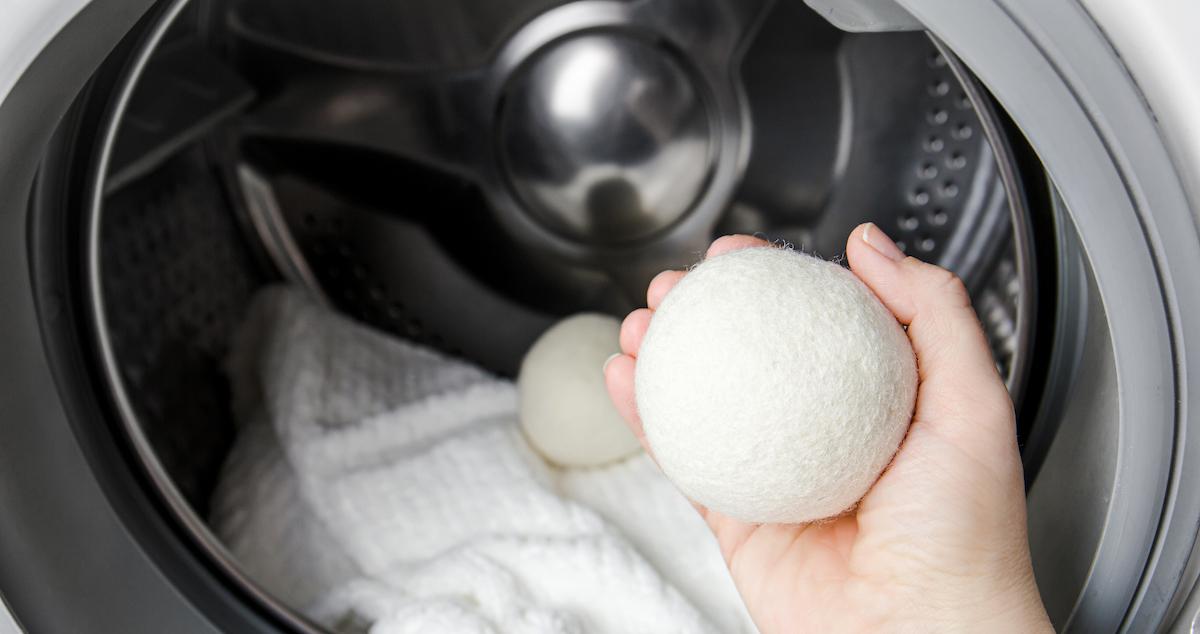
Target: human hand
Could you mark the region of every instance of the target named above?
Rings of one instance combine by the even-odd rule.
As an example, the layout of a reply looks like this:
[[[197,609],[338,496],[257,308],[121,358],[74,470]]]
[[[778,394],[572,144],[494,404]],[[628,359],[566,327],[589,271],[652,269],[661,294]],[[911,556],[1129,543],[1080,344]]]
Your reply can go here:
[[[1030,632],[1052,630],[1034,581],[1027,538],[1024,490],[1013,408],[963,284],[947,270],[906,257],[875,225],[857,227],[848,238],[847,257],[851,268],[906,328],[917,358],[919,385],[912,424],[892,463],[855,509],[834,519],[806,525],[753,525],[697,507],[716,537],[727,565],[752,618],[764,634],[817,631],[966,631]],[[637,352],[655,310],[685,272],[665,271],[649,284],[646,308],[632,312],[621,325],[620,342],[623,353],[605,366],[606,381],[613,401],[649,453],[633,394]],[[706,257],[768,243],[748,236],[726,236],[712,243]]]

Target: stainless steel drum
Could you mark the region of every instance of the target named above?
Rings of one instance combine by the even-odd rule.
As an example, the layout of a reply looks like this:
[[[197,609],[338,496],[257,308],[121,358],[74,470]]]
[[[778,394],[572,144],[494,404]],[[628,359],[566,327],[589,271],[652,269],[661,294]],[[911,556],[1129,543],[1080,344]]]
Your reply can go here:
[[[1200,139],[1195,2],[985,0],[42,0],[5,4],[0,35],[0,508],[0,623],[47,631],[277,632],[317,628],[245,576],[205,524],[211,490],[236,432],[223,364],[251,296],[264,285],[288,281],[353,319],[511,376],[530,342],[556,318],[586,309],[618,315],[642,303],[644,284],[656,270],[693,264],[712,236],[749,232],[837,259],[854,224],[874,220],[914,255],[951,267],[964,278],[1016,405],[1034,573],[1055,627],[1079,632],[1185,630],[1200,622],[1200,432],[1200,283]]]
[[[557,318],[579,311],[627,312],[643,303],[645,285],[656,271],[693,264],[713,237],[732,232],[754,233],[827,257],[838,258],[851,227],[868,220],[883,226],[909,254],[952,268],[967,282],[1009,388],[1020,399],[1025,387],[1038,300],[1035,264],[1033,207],[1025,191],[1038,189],[1042,174],[1022,167],[986,94],[958,62],[925,33],[851,34],[836,29],[799,3],[724,0],[546,1],[381,3],[359,0],[339,4],[334,21],[322,2],[195,0],[175,3],[121,79],[121,89],[107,110],[84,266],[102,366],[137,457],[201,548],[276,611],[291,614],[241,578],[199,519],[234,433],[222,365],[231,333],[255,288],[280,279],[302,286],[337,309],[375,326],[512,376],[530,343]]]

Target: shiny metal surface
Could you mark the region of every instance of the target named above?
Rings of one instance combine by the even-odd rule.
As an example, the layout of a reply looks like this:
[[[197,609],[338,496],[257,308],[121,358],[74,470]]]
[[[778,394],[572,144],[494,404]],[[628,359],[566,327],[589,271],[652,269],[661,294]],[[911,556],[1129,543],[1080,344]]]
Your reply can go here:
[[[751,146],[750,112],[738,74],[743,54],[773,3],[769,0],[638,0],[630,2],[585,0],[552,6],[487,44],[495,53],[472,66],[409,65],[352,58],[326,50],[307,52],[277,35],[250,31],[245,20],[231,18],[238,43],[273,60],[281,52],[297,63],[281,74],[276,63],[263,70],[278,87],[246,119],[244,133],[249,137],[359,148],[392,157],[413,167],[468,182],[484,196],[504,240],[570,266],[603,275],[633,302],[656,271],[688,264],[710,239],[713,230],[732,198],[746,167]],[[586,119],[551,108],[555,92],[584,99],[592,113]],[[469,16],[446,16],[470,33],[484,29]],[[586,86],[602,89],[589,97]]]
[[[554,43],[517,70],[507,89],[500,117],[499,136],[504,172],[522,207],[551,229],[571,239],[589,243],[616,244],[645,238],[673,224],[691,208],[709,179],[715,150],[708,100],[674,52],[639,37],[618,33],[592,32]]]
[[[228,61],[261,87],[264,98],[247,112],[229,144],[242,163],[261,173],[283,210],[282,223],[261,234],[266,245],[293,233],[300,263],[311,269],[335,306],[401,335],[428,337],[503,374],[516,370],[520,347],[556,316],[587,310],[621,314],[641,305],[648,280],[663,269],[690,266],[716,234],[756,232],[830,258],[841,252],[847,233],[859,222],[874,221],[908,252],[956,271],[979,300],[988,285],[1020,284],[1022,292],[979,305],[991,321],[998,364],[1011,381],[1020,377],[1033,302],[1028,284],[990,275],[997,261],[1009,260],[1011,276],[1029,275],[1028,250],[1013,245],[1028,238],[1011,220],[1026,213],[996,154],[1003,149],[970,89],[923,33],[848,34],[832,27],[802,3],[686,0],[582,1],[527,7],[530,17],[504,31],[473,12],[438,13],[446,33],[493,34],[470,48],[490,55],[449,56],[440,64],[441,49],[387,50],[384,25],[395,18],[394,8],[355,0],[358,17],[331,37],[320,5],[234,0],[229,47],[240,52]],[[437,262],[486,288],[469,301],[500,307],[505,296],[530,310],[466,316],[451,301],[430,302],[394,254],[426,251],[412,242],[431,241]],[[512,324],[502,343],[486,325]],[[295,178],[317,185],[321,195],[295,187]],[[240,7],[255,7],[255,20],[239,18]],[[267,21],[268,11],[287,13],[288,20]],[[243,202],[261,197],[239,185]]]

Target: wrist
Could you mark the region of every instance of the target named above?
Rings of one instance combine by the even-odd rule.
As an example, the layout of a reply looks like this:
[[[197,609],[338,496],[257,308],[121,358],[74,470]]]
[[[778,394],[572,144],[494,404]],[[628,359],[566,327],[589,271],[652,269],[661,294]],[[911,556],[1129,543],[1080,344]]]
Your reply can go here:
[[[969,615],[963,621],[964,627],[958,631],[991,632],[1003,633],[1014,632],[1043,633],[1053,633],[1054,629],[1039,598],[1037,601],[1030,601],[998,611],[992,611],[990,616],[981,618],[979,614],[975,614],[973,621]]]
[[[965,596],[952,611],[948,631],[962,631],[1007,633],[1011,632],[1050,633],[1054,630],[1030,572],[1027,583],[997,593],[994,588],[977,595],[983,599],[972,601]]]
[[[924,632],[993,632],[1007,634],[1012,632],[1049,633],[1054,631],[1030,572],[1018,583],[992,583],[982,579],[964,582],[961,577],[954,581],[945,579],[932,584],[922,584],[924,588],[914,593],[915,587],[893,595],[890,600],[883,603],[881,612],[875,613],[877,630]]]

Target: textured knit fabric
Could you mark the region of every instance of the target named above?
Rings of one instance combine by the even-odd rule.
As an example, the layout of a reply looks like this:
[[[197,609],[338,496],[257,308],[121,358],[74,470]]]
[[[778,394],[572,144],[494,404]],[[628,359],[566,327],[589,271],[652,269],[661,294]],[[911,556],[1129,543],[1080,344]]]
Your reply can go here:
[[[600,469],[559,471],[531,452],[516,423],[516,393],[513,385],[469,365],[367,329],[318,306],[296,291],[275,287],[258,296],[228,363],[241,430],[213,499],[212,527],[253,580],[321,623],[338,631],[403,632],[732,632],[752,630],[712,538],[696,514],[643,455]]]

